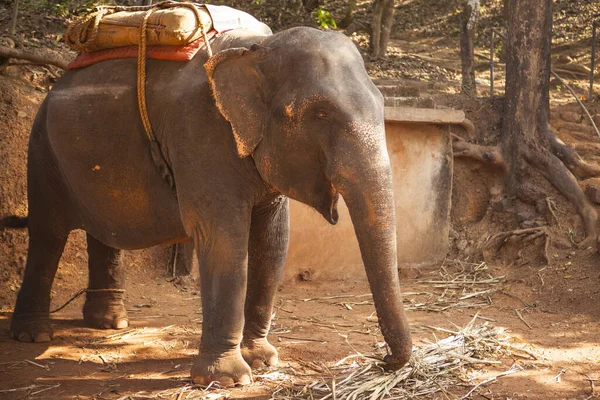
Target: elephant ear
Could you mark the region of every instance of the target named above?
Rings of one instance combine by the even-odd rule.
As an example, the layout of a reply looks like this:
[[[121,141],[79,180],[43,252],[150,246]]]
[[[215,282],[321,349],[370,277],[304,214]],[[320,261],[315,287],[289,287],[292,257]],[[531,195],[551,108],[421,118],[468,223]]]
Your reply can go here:
[[[268,109],[263,99],[261,87],[263,79],[258,67],[262,58],[268,49],[255,45],[250,48],[231,48],[218,53],[210,58],[204,65],[217,107],[226,120],[231,124],[238,154],[242,158],[249,156],[261,141],[263,136]]]

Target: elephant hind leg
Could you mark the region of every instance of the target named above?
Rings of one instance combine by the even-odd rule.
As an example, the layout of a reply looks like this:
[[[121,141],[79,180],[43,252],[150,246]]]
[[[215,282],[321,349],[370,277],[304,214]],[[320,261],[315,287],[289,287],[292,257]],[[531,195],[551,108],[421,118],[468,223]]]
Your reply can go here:
[[[50,304],[50,294],[54,277],[58,268],[58,264],[68,237],[68,232],[59,233],[30,229],[29,248],[23,281],[11,320],[10,327],[10,334],[14,339],[25,342],[49,342],[53,336],[53,331],[50,324],[49,312]]]
[[[88,289],[83,310],[84,321],[89,327],[104,329],[123,329],[129,326],[127,314],[123,302],[124,273],[122,263],[122,251],[105,245],[97,240],[89,234],[87,235],[89,278]]]
[[[10,332],[12,337],[20,341],[29,342],[46,342],[52,339],[53,333],[50,323],[49,311],[51,299],[51,289],[61,256],[69,234],[72,228],[69,221],[69,200],[59,170],[49,150],[49,146],[40,130],[33,129],[29,149],[27,181],[28,187],[28,222],[29,240],[28,253],[24,276],[10,324]]]

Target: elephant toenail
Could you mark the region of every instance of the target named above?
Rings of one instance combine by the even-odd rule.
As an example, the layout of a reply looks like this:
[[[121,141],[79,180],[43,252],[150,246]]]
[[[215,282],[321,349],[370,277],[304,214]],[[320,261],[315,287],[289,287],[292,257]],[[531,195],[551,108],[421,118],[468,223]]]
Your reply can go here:
[[[229,377],[220,377],[222,378],[218,379],[218,382],[221,387],[231,387],[235,386],[236,383],[233,378]]]
[[[243,375],[240,379],[236,384],[237,385],[247,385],[251,384],[252,380],[250,376],[246,375]]]
[[[195,384],[205,386],[206,384],[206,380],[201,376],[196,376],[192,378],[192,382]]]
[[[18,335],[18,341],[25,342],[32,342],[32,338],[31,337],[28,333],[24,332],[23,332]]]
[[[34,337],[34,342],[39,343],[48,342],[52,339],[50,334],[46,332],[39,332],[41,333],[37,333]]]
[[[102,322],[100,326],[101,329],[111,329],[112,327],[111,323],[107,322]]]
[[[117,321],[115,325],[114,326],[115,329],[123,329],[128,327],[129,325],[128,320],[126,320],[122,319],[122,320]]]

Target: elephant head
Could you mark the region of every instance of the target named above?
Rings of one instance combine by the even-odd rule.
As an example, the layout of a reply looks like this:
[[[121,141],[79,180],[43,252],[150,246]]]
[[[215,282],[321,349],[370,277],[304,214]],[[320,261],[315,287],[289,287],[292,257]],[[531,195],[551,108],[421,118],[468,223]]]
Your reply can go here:
[[[313,207],[334,225],[338,218],[336,207],[340,193],[348,206],[359,244],[383,334],[392,351],[387,360],[390,367],[399,368],[407,362],[411,353],[411,338],[401,298],[397,266],[395,210],[389,157],[386,149],[382,96],[367,74],[362,58],[352,41],[343,35],[309,28],[295,28],[265,38],[260,45],[226,50],[213,56],[205,65],[217,106],[222,114],[231,124],[239,157],[252,157],[264,181],[291,198]]]

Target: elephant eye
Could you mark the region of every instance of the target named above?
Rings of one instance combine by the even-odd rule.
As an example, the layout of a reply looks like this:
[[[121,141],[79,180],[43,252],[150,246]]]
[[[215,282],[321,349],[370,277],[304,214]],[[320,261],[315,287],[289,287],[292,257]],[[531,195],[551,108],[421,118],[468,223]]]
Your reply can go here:
[[[328,114],[326,112],[322,111],[317,111],[316,115],[317,117],[317,118],[325,120],[328,119]]]

